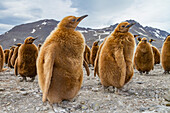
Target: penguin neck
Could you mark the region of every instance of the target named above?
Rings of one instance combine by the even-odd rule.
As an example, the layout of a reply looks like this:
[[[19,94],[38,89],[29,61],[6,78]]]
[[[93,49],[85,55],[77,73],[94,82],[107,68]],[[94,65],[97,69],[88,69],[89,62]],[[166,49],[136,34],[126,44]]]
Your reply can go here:
[[[114,31],[111,35],[115,37],[123,37],[128,35],[128,32],[123,33],[118,31]]]

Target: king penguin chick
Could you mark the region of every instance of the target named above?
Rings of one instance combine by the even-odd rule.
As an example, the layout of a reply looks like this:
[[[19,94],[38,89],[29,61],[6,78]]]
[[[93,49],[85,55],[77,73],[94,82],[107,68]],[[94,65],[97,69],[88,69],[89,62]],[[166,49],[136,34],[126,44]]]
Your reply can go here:
[[[90,53],[90,48],[87,44],[85,45],[84,58],[88,65],[89,63],[90,65],[90,55],[91,51]]]
[[[132,61],[134,50],[135,44],[135,40],[134,36],[130,33],[128,32],[130,27],[136,23],[121,22],[123,23],[118,24],[114,31],[115,32],[112,32],[110,36],[108,36],[101,49],[101,51],[99,57],[99,76],[101,80],[101,84],[105,87],[109,86],[113,86],[117,88],[122,88],[124,85],[126,83],[132,78],[133,74],[133,68]]]
[[[10,50],[9,49],[5,49],[4,51],[5,59],[5,64],[8,64],[8,59]]]
[[[11,65],[14,67],[16,59],[18,55],[18,50],[21,45],[21,43],[19,43],[14,45],[18,46],[14,49],[14,50],[13,54],[11,58]]]
[[[142,40],[138,45],[136,49],[134,60],[135,67],[142,75],[142,72],[148,74],[150,70],[153,70],[154,66],[154,58],[152,49],[150,45],[147,41],[147,38],[142,38]]]
[[[31,78],[30,82],[33,82],[35,78],[35,77],[37,74],[36,64],[36,60],[38,56],[38,49],[34,43],[33,45],[33,43],[36,38],[31,37],[27,37],[24,42],[24,44],[22,44],[19,48],[18,52],[18,56],[15,62],[14,71],[15,69],[15,75],[21,74],[20,75],[23,79],[20,80],[21,83],[23,80],[27,81],[26,77],[30,77]]]
[[[1,45],[0,46],[0,72],[4,71],[3,70],[5,59],[5,57],[3,49]]]
[[[79,17],[72,16],[68,16],[62,19],[55,30],[48,36],[41,48],[37,61],[38,77],[39,85],[43,93],[43,96],[42,101],[45,102],[48,98],[48,100],[51,104],[54,103],[59,103],[63,100],[69,100],[74,98],[77,94],[81,87],[83,78],[83,55],[85,47],[85,41],[84,37],[79,31],[75,31],[75,29],[81,20],[88,16],[86,15]]]
[[[39,52],[42,45],[40,42],[38,45],[38,50]]]
[[[154,62],[155,66],[156,64],[160,64],[160,52],[159,51],[155,46],[151,45],[153,51],[154,57]],[[150,44],[154,41],[157,41],[155,40],[151,39],[149,40]]]
[[[168,73],[169,75],[170,73],[170,35],[168,35],[165,40],[163,44],[161,58],[161,63],[164,70],[164,74]]]
[[[11,59],[15,48],[15,46],[11,46],[8,59],[8,67],[13,68],[14,68],[11,63]]]
[[[95,41],[93,44],[92,48],[91,49],[90,57],[90,61],[94,68],[94,63],[97,53],[97,52],[99,48],[99,44],[98,46],[99,41]]]

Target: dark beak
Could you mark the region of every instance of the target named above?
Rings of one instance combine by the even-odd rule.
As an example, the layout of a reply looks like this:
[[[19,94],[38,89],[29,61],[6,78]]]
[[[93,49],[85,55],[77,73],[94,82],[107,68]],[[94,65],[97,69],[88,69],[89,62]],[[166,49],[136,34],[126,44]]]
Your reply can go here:
[[[13,44],[17,46],[19,45],[17,44]]]
[[[130,28],[132,26],[136,24],[135,21],[134,23],[130,23],[130,24],[126,26],[126,28]]]
[[[135,38],[141,35],[139,35],[138,33],[138,35],[134,35]]]
[[[79,22],[83,19],[89,15],[83,15],[85,16],[78,17],[77,22]]]
[[[35,37],[37,38],[32,39],[33,41],[37,39],[39,37]]]

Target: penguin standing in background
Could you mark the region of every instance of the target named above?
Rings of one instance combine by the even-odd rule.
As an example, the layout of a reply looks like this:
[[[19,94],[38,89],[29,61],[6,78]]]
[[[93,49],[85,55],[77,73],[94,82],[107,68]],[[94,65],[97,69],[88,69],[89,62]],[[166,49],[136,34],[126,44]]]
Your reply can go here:
[[[38,56],[38,49],[34,43],[33,45],[34,40],[36,40],[36,38],[31,37],[27,37],[24,42],[24,44],[22,44],[19,48],[18,52],[18,56],[15,62],[14,68],[16,77],[19,74],[23,79],[20,80],[20,82],[25,81],[23,80],[27,81],[26,77],[30,77],[31,78],[30,82],[33,82],[35,78],[35,77],[37,74],[36,64],[36,60]]]
[[[8,59],[10,51],[9,49],[5,49],[4,51],[5,59],[5,64],[8,64]]]
[[[14,50],[13,54],[11,58],[11,64],[14,68],[16,57],[17,59],[18,54],[18,50],[21,45],[21,43],[15,44],[17,46]]]
[[[170,35],[168,35],[165,40],[163,44],[161,58],[161,63],[164,70],[164,74],[168,74],[166,73],[170,74]]]
[[[15,46],[11,46],[8,59],[8,67],[13,68],[14,68],[11,63],[11,59],[15,48]]]
[[[54,103],[59,103],[63,100],[69,100],[74,98],[77,94],[81,87],[83,79],[83,55],[85,47],[85,41],[84,37],[80,32],[75,30],[80,21],[84,19],[88,15],[83,15],[85,16],[78,17],[72,16],[68,16],[61,20],[56,29],[53,31],[51,33],[47,38],[41,48],[41,50],[38,57],[37,62],[38,79],[40,88],[42,90],[43,94],[43,101],[44,103],[47,99],[51,104]]]
[[[88,65],[89,63],[90,65],[90,55],[91,51],[90,53],[90,48],[87,44],[85,45],[84,58]]]
[[[104,87],[111,86],[118,88],[122,88],[127,82],[129,82],[133,75],[133,68],[132,61],[135,45],[135,40],[134,36],[130,33],[128,32],[130,27],[136,23],[121,22],[123,23],[118,24],[114,31],[108,36],[101,49],[99,57],[99,76],[101,80],[101,83]]]
[[[0,46],[0,72],[4,71],[3,70],[5,59],[5,57],[3,49],[1,45]]]
[[[142,38],[142,40],[138,45],[136,49],[135,55],[134,58],[134,63],[135,67],[141,74],[146,72],[147,75],[149,72],[149,71],[153,70],[154,66],[154,57],[152,49],[150,45],[147,41],[147,38]]]
[[[97,52],[99,48],[99,44],[98,46],[99,41],[95,41],[93,44],[92,48],[91,49],[90,57],[90,61],[94,68],[94,63],[97,53]]]
[[[150,43],[153,51],[154,57],[154,64],[157,65],[155,64],[160,64],[160,53],[158,49],[154,46],[151,44],[154,40],[155,41],[157,40],[150,39],[149,41]]]

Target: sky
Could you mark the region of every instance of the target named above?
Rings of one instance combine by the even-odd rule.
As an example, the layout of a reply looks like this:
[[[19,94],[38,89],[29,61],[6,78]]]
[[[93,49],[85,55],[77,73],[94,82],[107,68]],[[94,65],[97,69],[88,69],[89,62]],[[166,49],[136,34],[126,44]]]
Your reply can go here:
[[[97,28],[101,28],[105,27],[131,19],[135,20],[144,26],[150,26],[152,27],[161,29],[166,31],[170,33],[170,12],[169,8],[170,0],[0,0],[0,34],[2,34],[9,30],[13,27],[17,25],[33,22],[44,19],[54,19],[60,21],[63,17],[71,15],[77,16],[81,16],[86,14],[90,15],[80,23],[79,26],[86,27]]]

